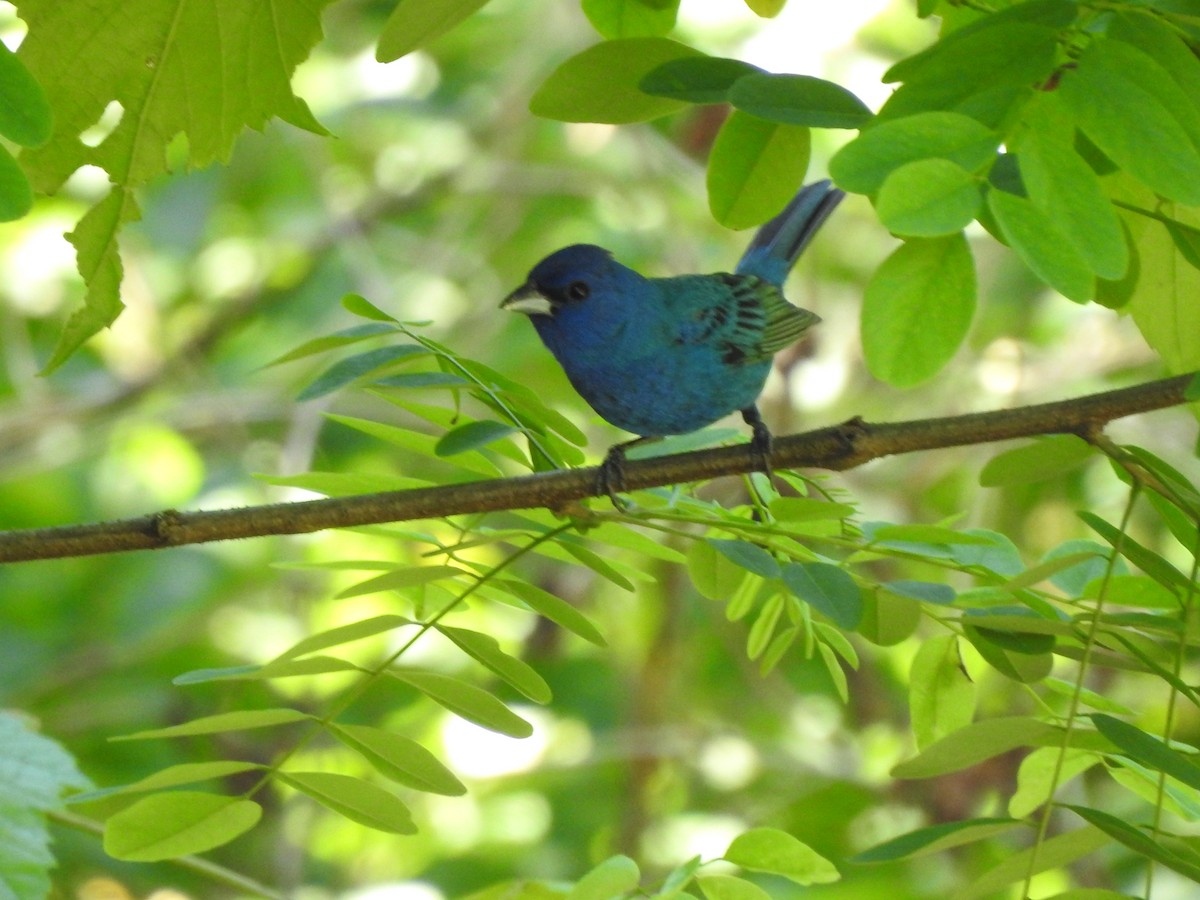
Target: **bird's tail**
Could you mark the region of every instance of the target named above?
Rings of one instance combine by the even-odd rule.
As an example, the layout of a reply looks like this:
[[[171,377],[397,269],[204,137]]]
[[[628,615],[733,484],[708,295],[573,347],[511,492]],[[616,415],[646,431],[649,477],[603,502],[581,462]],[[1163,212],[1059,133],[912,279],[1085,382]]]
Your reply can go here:
[[[827,179],[803,186],[782,212],[759,229],[738,264],[736,273],[754,275],[781,286],[806,246],[845,194]]]

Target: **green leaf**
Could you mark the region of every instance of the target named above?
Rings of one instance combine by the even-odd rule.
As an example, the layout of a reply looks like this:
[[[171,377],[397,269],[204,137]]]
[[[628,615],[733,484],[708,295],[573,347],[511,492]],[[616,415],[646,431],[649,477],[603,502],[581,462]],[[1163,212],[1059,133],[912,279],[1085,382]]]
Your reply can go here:
[[[1094,713],[1089,715],[1099,732],[1105,736],[1127,756],[1151,768],[1164,773],[1195,789],[1200,789],[1200,766],[1171,747],[1161,739],[1150,735],[1133,725],[1103,713]]]
[[[964,635],[991,666],[1006,677],[1023,684],[1035,683],[1046,677],[1053,669],[1054,657],[1051,651],[1054,646],[1054,638],[1042,635],[1010,634],[964,624]],[[1037,646],[1034,641],[1041,641],[1042,647]]]
[[[849,503],[840,503],[814,498],[788,496],[776,498],[770,502],[769,507],[772,517],[780,521],[793,522],[832,520],[843,520],[855,514],[857,508]]]
[[[404,360],[411,360],[429,353],[425,348],[417,344],[402,344],[378,348],[348,357],[332,365],[301,391],[297,397],[298,401],[306,401],[327,395],[359,379]]]
[[[89,803],[108,796],[161,790],[166,788],[223,778],[248,771],[265,770],[266,766],[258,763],[237,761],[212,761],[196,763],[186,763],[170,766],[130,784],[115,786],[73,795],[68,802],[72,804]]]
[[[466,629],[439,624],[436,628],[460,648],[532,701],[544,705],[552,699],[551,690],[543,678],[526,663],[503,652],[493,637]]]
[[[391,62],[426,45],[452,29],[484,6],[489,0],[399,0],[381,31],[375,58],[380,62]]]
[[[71,314],[42,373],[46,375],[67,360],[81,345],[98,332],[112,324],[124,306],[120,298],[120,286],[123,276],[123,266],[119,253],[118,236],[123,224],[140,219],[140,211],[132,191],[115,185],[106,197],[88,210],[66,237],[76,250],[76,266],[85,283],[84,306]],[[26,172],[30,163],[25,159]]]
[[[1005,818],[978,818],[938,824],[914,830],[879,844],[853,857],[852,861],[859,864],[884,863],[906,858],[923,856],[994,837],[1026,825],[1021,821]]]
[[[142,731],[114,738],[111,740],[138,740],[219,733],[277,726],[311,719],[311,715],[289,708],[265,708],[267,709],[240,710],[203,717],[178,725]]]
[[[953,588],[946,584],[905,579],[901,579],[880,583],[881,587],[892,593],[918,600],[939,605],[950,605],[955,602],[957,595]]]
[[[600,631],[581,613],[570,603],[549,592],[530,583],[515,579],[509,579],[501,583],[504,589],[518,598],[536,613],[597,646],[604,647],[607,643]]]
[[[1061,230],[1057,222],[1027,199],[993,188],[987,192],[988,209],[996,221],[1005,240],[1026,265],[1042,280],[1069,299],[1082,303],[1090,300],[1095,290],[1095,281],[1091,269],[1081,253]]]
[[[757,73],[740,77],[729,89],[727,98],[734,107],[756,117],[784,124],[830,128],[858,128],[872,119],[872,113],[853,93],[832,82],[806,75]]]
[[[995,487],[1020,485],[1058,478],[1078,468],[1095,453],[1094,447],[1075,435],[1053,435],[1003,452],[989,460],[980,472],[979,482],[982,487]]]
[[[37,191],[54,194],[79,167],[95,164],[115,183],[109,196],[85,215],[72,234],[86,288],[85,307],[72,317],[47,368],[54,369],[88,338],[112,322],[121,309],[119,294],[122,269],[118,253],[120,226],[138,218],[132,190],[167,171],[167,148],[182,132],[187,166],[201,167],[230,158],[234,142],[247,127],[260,129],[274,116],[316,133],[325,133],[305,104],[291,92],[291,74],[321,37],[320,15],[330,0],[280,0],[267,15],[258,4],[185,5],[96,0],[82,16],[77,8],[51,0],[23,0],[19,13],[29,27],[18,54],[55,113],[50,140],[21,156],[24,169]],[[83,143],[78,136],[95,124],[112,100],[125,110],[114,130],[95,147]],[[86,73],[86,86],[81,89],[81,73]]]
[[[345,660],[328,656],[313,656],[305,659],[278,661],[265,665],[248,665],[211,669],[192,670],[172,679],[172,683],[178,685],[187,685],[226,680],[263,680],[275,678],[316,675],[333,672],[358,671],[359,667]]]
[[[770,895],[756,884],[734,876],[724,875],[705,875],[697,878],[696,882],[707,900],[771,900]]]
[[[313,339],[278,357],[266,364],[264,369],[365,340],[379,335],[396,333],[395,327],[381,322],[368,322],[345,329],[323,337]]]
[[[405,668],[392,668],[387,671],[393,677],[412,686],[451,712],[480,726],[511,737],[520,738],[527,737],[533,733],[533,726],[512,711],[493,695],[482,689],[455,678],[437,673]]]
[[[327,727],[334,736],[364,757],[381,775],[418,790],[451,796],[466,794],[466,788],[434,755],[415,741],[382,729],[362,725],[330,723]]]
[[[726,556],[720,553],[708,541],[695,541],[687,552],[687,569],[692,582],[698,592],[707,599],[727,603],[748,576],[748,571],[742,567],[735,564]]]
[[[23,146],[36,147],[45,143],[51,136],[53,120],[51,107],[42,88],[20,59],[0,42],[0,134],[12,141]]]
[[[320,772],[279,772],[276,777],[347,819],[376,830],[399,834],[414,834],[417,830],[407,806],[394,795],[378,786],[351,776]]]
[[[702,54],[689,46],[661,37],[637,37],[605,41],[581,52],[562,63],[536,91],[530,102],[530,109],[535,115],[560,121],[620,124],[649,120],[674,112],[684,105],[678,100],[652,96],[641,91],[638,86],[646,75],[667,61]]]
[[[648,94],[698,104],[727,102],[729,90],[735,82],[746,75],[764,72],[760,68],[736,59],[702,56],[698,57],[686,57],[666,62],[648,73],[639,84],[639,89]]]
[[[785,607],[784,598],[777,593],[767,598],[747,635],[747,657],[752,660],[758,660],[767,648]]]
[[[0,805],[9,810],[22,807],[40,811],[60,808],[62,794],[66,788],[90,788],[91,784],[79,771],[73,758],[56,742],[32,730],[27,722],[15,714],[0,710]]]
[[[508,436],[517,431],[516,426],[491,420],[480,420],[466,423],[451,430],[440,438],[433,449],[438,456],[451,456],[486,445]]]
[[[1086,827],[1037,842],[1031,847],[1004,856],[1003,860],[985,873],[967,888],[956,893],[956,900],[991,899],[1001,894],[1003,888],[1012,883],[1042,872],[1063,867],[1104,847],[1111,846],[1111,841],[1098,828]]]
[[[1153,836],[1121,819],[1102,811],[1078,805],[1062,804],[1063,808],[1069,809],[1113,839],[1146,858],[1159,863],[1181,874],[1195,882],[1200,880],[1200,859],[1184,858],[1161,844]]]
[[[823,884],[838,881],[841,877],[834,865],[805,844],[786,832],[777,829],[764,827],[752,829],[734,838],[725,852],[724,859],[744,868],[783,876],[801,885]]]
[[[611,39],[667,35],[674,27],[679,1],[657,2],[653,0],[582,0],[582,10],[594,27],[603,37]]]
[[[881,221],[894,234],[909,237],[937,237],[961,232],[975,218],[982,203],[982,192],[974,176],[951,160],[930,158],[907,163],[893,170],[880,187],[875,205]]]
[[[0,146],[0,221],[13,221],[22,217],[31,209],[33,201],[32,190],[23,170],[9,152]]]
[[[1184,204],[1200,205],[1200,150],[1180,117],[1180,109],[1194,109],[1195,102],[1153,57],[1122,41],[1096,40],[1081,55],[1075,68],[1064,73],[1057,92],[1079,127],[1108,157],[1155,192]]]
[[[627,856],[617,855],[607,859],[584,875],[567,894],[565,900],[609,900],[637,890],[640,879],[640,870],[636,863]]]
[[[328,629],[306,637],[276,657],[273,663],[278,663],[331,647],[359,640],[413,623],[411,619],[398,615],[384,614],[346,625]]]
[[[964,339],[974,314],[976,295],[974,262],[966,238],[961,233],[940,238],[912,239],[903,244],[886,259],[866,287],[862,312],[863,346],[868,367],[875,377],[899,387],[908,387],[930,378],[946,364]]]
[[[1011,716],[983,720],[973,723],[938,740],[912,758],[895,766],[892,771],[893,777],[908,779],[933,777],[961,770],[1020,747],[1031,746],[1059,746],[1063,740],[1063,729],[1029,717]],[[1112,745],[1097,733],[1077,728],[1070,733],[1070,745],[1084,749],[1108,750]]]
[[[1077,515],[1090,527],[1121,553],[1127,559],[1164,587],[1178,595],[1187,595],[1193,590],[1190,580],[1165,558],[1143,546],[1127,534],[1123,534],[1119,529],[1098,516],[1087,511],[1077,511]]]
[[[977,692],[975,684],[967,674],[962,662],[957,638],[952,635],[936,635],[924,641],[913,660],[909,675],[909,706],[911,726],[918,750],[923,750],[939,739],[970,724],[975,714]]]
[[[336,595],[337,600],[390,590],[402,591],[467,574],[466,570],[453,566],[441,565],[400,568],[371,578],[344,589]]]
[[[811,152],[811,137],[808,128],[775,123],[735,110],[722,125],[709,156],[706,181],[710,210],[717,221],[728,228],[739,229],[761,224],[779,212],[794,195],[804,178]]]
[[[830,646],[822,642],[817,645],[818,651],[838,695],[843,704],[849,703],[849,687],[846,675],[840,664],[834,651]]]
[[[104,851],[115,859],[136,862],[150,862],[201,853],[227,843],[254,827],[262,816],[262,807],[249,800],[194,791],[176,791],[148,796],[110,817],[105,824]]]
[[[1064,755],[1059,747],[1044,747],[1033,750],[1022,760],[1018,772],[1018,785],[1008,804],[1009,814],[1018,818],[1032,814],[1046,803],[1071,780],[1101,761],[1101,755],[1090,751],[1068,750]]]
[[[864,592],[862,619],[855,631],[878,646],[892,646],[914,634],[922,615],[920,603],[909,598],[884,592]]]
[[[353,315],[376,322],[387,323],[398,326],[399,322],[394,316],[387,313],[361,295],[354,293],[348,293],[343,296],[340,301],[343,308]]]
[[[754,13],[763,18],[772,18],[778,15],[782,10],[786,4],[786,0],[745,0],[746,6]]]
[[[863,612],[862,590],[850,575],[837,566],[826,563],[789,563],[783,567],[782,574],[783,582],[793,594],[846,630],[854,630],[861,623]]]
[[[708,543],[737,565],[766,579],[779,577],[780,567],[772,555],[762,547],[747,541],[709,538]]]
[[[1090,270],[1099,277],[1114,281],[1123,278],[1129,266],[1129,253],[1126,238],[1115,208],[1104,190],[1096,173],[1076,150],[1074,138],[1075,130],[1055,93],[1041,92],[1023,111],[1023,123],[1027,130],[1013,146],[1017,152],[1022,182],[1032,203],[1049,217],[1080,253]]]
[[[891,95],[878,115],[890,119],[932,110],[957,111],[971,116],[990,126],[1001,127],[1015,103],[1032,93],[1032,88],[1044,82],[1054,70],[1058,51],[1058,32],[1056,28],[1028,22],[1004,21],[1003,16],[989,16],[977,21],[976,25],[953,32],[928,49],[893,66],[883,77],[886,82],[906,82]]]
[[[947,160],[972,173],[978,173],[995,159],[1001,136],[973,118],[954,112],[930,111],[879,122],[863,130],[859,136],[841,148],[830,160],[829,171],[838,186],[848,191],[865,194],[876,194],[890,173],[909,163],[932,159]]]

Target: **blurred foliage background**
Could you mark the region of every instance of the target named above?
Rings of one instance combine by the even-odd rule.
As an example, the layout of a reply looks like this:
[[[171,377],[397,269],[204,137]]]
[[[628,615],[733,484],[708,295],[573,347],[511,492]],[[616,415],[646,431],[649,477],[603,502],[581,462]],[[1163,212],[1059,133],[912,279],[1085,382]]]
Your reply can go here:
[[[322,361],[264,366],[301,342],[352,324],[337,298],[354,291],[401,319],[430,321],[430,336],[528,386],[587,431],[592,462],[620,435],[590,414],[525,322],[497,310],[499,301],[546,252],[574,241],[600,244],[648,275],[729,269],[748,237],[715,226],[704,203],[703,164],[723,111],[709,106],[630,128],[542,121],[528,114],[529,95],[561,60],[596,39],[578,4],[497,0],[426,49],[387,65],[374,62],[374,44],[392,3],[346,0],[326,10],[324,39],[293,81],[332,140],[276,122],[239,140],[230,164],[174,173],[142,191],[143,218],[124,232],[124,314],[51,376],[37,378],[82,290],[63,233],[107,188],[102,173],[87,167],[0,236],[0,528],[21,528],[109,519],[165,508],[219,508],[307,497],[256,478],[317,470],[446,479],[436,459],[396,449],[324,418],[329,410],[431,430],[365,392],[296,402]],[[842,704],[822,664],[794,652],[766,678],[745,657],[746,626],[695,592],[682,566],[630,553],[620,561],[647,575],[630,594],[582,568],[526,560],[521,574],[584,609],[610,643],[599,649],[530,616],[482,602],[465,619],[517,648],[555,690],[551,706],[528,711],[535,735],[505,739],[419,704],[400,687],[376,688],[355,707],[354,716],[393,727],[435,749],[470,789],[466,796],[416,798],[417,836],[386,835],[358,827],[295,795],[273,794],[264,825],[210,857],[291,896],[439,900],[518,876],[571,880],[609,853],[626,852],[658,874],[696,854],[719,855],[734,834],[764,822],[789,831],[835,862],[917,825],[997,812],[1014,786],[1017,759],[1007,755],[956,776],[898,784],[887,771],[912,752],[904,687],[919,638],[881,649],[856,640],[863,661]],[[333,600],[351,578],[301,564],[412,552],[392,535],[363,530],[11,566],[0,570],[0,704],[30,713],[98,786],[133,782],[155,768],[196,758],[270,759],[289,732],[265,730],[172,741],[110,743],[111,736],[230,709],[285,702],[316,709],[342,682],[326,679],[174,687],[170,679],[189,669],[262,662],[312,631],[403,608],[389,593]],[[1156,376],[1160,366],[1129,321],[1110,310],[1063,302],[982,231],[973,234],[982,298],[968,344],[935,381],[904,392],[870,379],[861,363],[856,326],[863,281],[894,245],[860,197],[848,200],[805,256],[788,294],[825,320],[809,341],[780,355],[762,407],[777,435],[860,416],[872,421],[976,411],[1064,397]],[[865,520],[960,523],[1017,536],[1026,561],[1083,532],[1076,507],[1119,520],[1125,492],[1106,466],[1095,463],[1055,481],[983,491],[976,476],[994,446],[892,458],[823,481],[855,497]],[[837,80],[877,107],[882,70],[935,36],[904,2],[793,3],[768,24],[732,0],[684,0],[677,32],[704,51]],[[115,863],[93,833],[56,826],[56,897],[228,896],[230,890],[183,866]],[[962,851],[876,868],[842,866],[842,883],[805,889],[765,878],[771,896],[929,898],[946,896],[1005,852],[981,843]],[[1114,425],[1114,438],[1147,447],[1186,470],[1196,428],[1185,411],[1171,410]],[[1023,687],[976,665],[982,712],[1026,711],[1034,702]],[[1104,688],[1154,722],[1164,701],[1109,673]],[[812,172],[819,175],[842,134],[817,133]],[[1158,523],[1132,522],[1145,544],[1166,546]],[[1189,709],[1176,735],[1200,743],[1200,723]],[[3,38],[17,42],[22,24],[5,8]],[[1174,894],[1168,872],[1154,897],[1190,896],[1184,882]],[[314,766],[347,764],[312,746]]]

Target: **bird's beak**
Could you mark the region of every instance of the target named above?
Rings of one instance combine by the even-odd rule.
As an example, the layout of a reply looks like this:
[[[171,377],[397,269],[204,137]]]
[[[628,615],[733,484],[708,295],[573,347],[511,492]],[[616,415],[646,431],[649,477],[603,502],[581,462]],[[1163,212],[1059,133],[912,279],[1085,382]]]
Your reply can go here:
[[[553,303],[533,285],[526,283],[508,295],[499,306],[503,309],[523,313],[530,316],[537,315],[550,315],[553,311]]]

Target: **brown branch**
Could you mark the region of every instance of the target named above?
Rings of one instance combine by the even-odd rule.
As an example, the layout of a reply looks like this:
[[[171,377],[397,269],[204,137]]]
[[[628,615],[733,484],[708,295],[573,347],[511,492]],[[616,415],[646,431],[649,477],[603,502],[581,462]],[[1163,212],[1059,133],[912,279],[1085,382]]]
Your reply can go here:
[[[189,513],[171,510],[114,522],[0,532],[0,563],[102,554],[271,535],[308,533],[326,529],[502,510],[544,507],[555,509],[596,494],[596,468],[584,468],[402,491]],[[776,439],[772,461],[779,468],[820,468],[843,471],[884,456],[1039,435],[1070,433],[1089,439],[1112,419],[1186,403],[1185,391],[1196,373],[1052,403],[944,418],[875,425],[856,419],[843,424]],[[749,472],[757,468],[757,458],[746,444],[628,462],[625,471],[626,488],[633,490]]]

